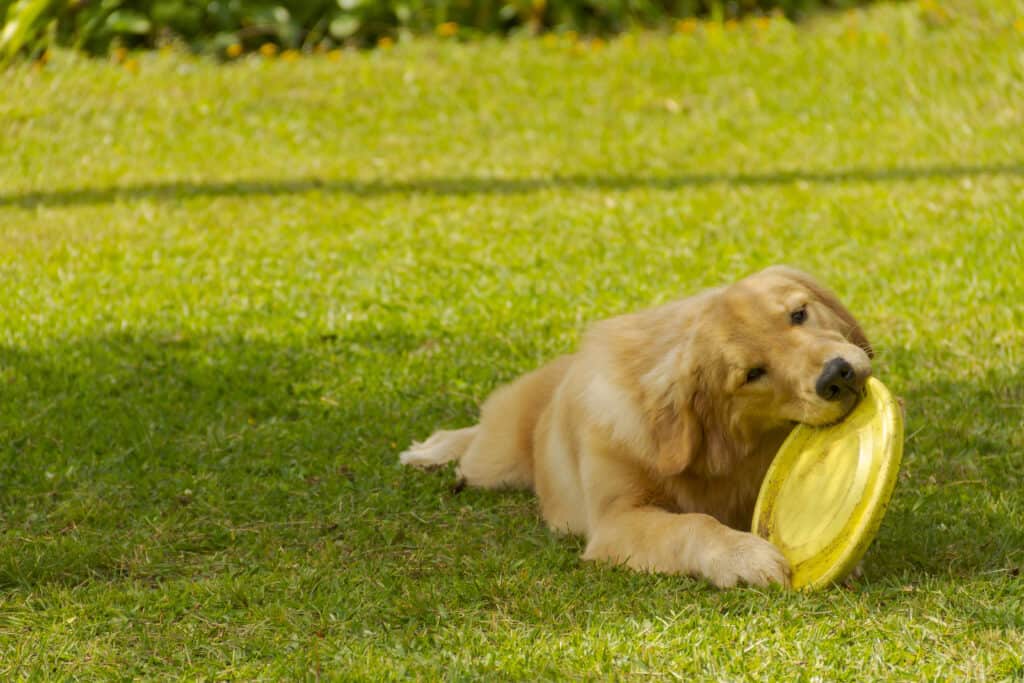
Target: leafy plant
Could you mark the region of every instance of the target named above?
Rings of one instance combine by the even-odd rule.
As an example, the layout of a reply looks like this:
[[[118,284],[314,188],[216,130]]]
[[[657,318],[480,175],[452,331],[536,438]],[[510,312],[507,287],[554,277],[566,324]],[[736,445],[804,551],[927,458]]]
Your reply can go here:
[[[31,48],[40,41],[42,31],[48,19],[59,12],[60,0],[16,0],[6,6],[0,3],[1,16],[3,16],[3,23],[0,29],[0,65],[4,64],[21,51]]]
[[[235,44],[251,50],[269,42],[287,48],[321,45],[371,46],[381,39],[405,32],[428,33],[443,25],[450,35],[461,28],[479,32],[504,34],[518,29],[536,33],[554,29],[600,35],[620,31],[634,25],[651,26],[679,17],[704,15],[719,18],[778,9],[794,17],[820,7],[840,7],[855,4],[860,0],[742,0],[726,3],[715,0],[289,0],[99,0],[0,0],[0,62],[10,60],[15,54],[37,52],[50,43],[73,46],[92,54],[104,54],[114,45],[147,48],[173,38],[183,40],[198,52],[218,53]]]

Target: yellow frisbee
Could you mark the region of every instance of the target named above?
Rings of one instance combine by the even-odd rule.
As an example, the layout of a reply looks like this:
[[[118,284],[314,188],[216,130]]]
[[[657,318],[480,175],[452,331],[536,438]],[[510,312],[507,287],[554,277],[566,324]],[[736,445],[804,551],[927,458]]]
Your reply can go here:
[[[773,543],[792,565],[792,587],[814,589],[841,580],[854,569],[878,531],[896,481],[903,448],[903,419],[901,407],[880,380],[868,378],[864,397],[850,415],[837,425],[819,428],[799,424],[783,443],[767,472],[754,509],[753,532]]]

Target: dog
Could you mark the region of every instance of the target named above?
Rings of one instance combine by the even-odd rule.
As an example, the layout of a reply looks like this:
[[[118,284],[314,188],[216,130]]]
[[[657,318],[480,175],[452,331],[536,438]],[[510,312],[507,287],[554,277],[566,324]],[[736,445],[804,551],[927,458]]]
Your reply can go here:
[[[726,286],[640,312],[597,322],[587,331],[577,353],[560,357],[496,390],[481,407],[479,425],[438,432],[400,454],[402,464],[429,468],[457,460],[459,482],[483,488],[524,487],[535,491],[544,520],[553,531],[585,536],[584,559],[625,565],[636,570],[702,577],[717,586],[789,584],[791,568],[776,547],[749,531],[753,507],[766,470],[784,439],[796,424],[827,425],[841,420],[856,406],[871,370],[872,348],[860,325],[834,294],[801,270],[776,265]]]

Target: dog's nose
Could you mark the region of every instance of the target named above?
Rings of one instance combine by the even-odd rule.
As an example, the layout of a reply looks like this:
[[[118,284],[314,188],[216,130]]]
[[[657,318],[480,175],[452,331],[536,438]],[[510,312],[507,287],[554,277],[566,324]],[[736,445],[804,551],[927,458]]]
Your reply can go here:
[[[858,391],[861,382],[860,378],[851,364],[843,358],[837,356],[826,363],[816,383],[815,389],[818,396],[829,401],[839,400],[845,393]]]

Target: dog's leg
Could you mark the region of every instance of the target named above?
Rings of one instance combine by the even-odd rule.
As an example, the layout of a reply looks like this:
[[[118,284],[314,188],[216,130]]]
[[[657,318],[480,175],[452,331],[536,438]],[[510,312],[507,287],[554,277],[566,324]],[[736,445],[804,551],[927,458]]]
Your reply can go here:
[[[400,460],[401,464],[422,468],[438,467],[448,462],[460,459],[469,447],[479,430],[479,425],[457,430],[443,430],[436,432],[423,442],[415,442],[405,451],[400,454]]]
[[[438,432],[421,444],[415,444],[400,457],[404,464],[428,467],[455,460],[460,461],[456,474],[458,480],[468,486],[493,489],[510,488],[533,488],[533,444],[536,425],[571,363],[572,356],[563,356],[493,392],[481,408],[480,422],[477,426],[452,432]]]
[[[625,565],[636,570],[703,577],[718,587],[729,587],[742,583],[759,586],[775,583],[790,585],[790,567],[780,552],[769,542],[753,534],[732,529],[711,515],[694,512],[674,512],[657,504],[660,477],[649,462],[630,456],[618,445],[595,433],[584,435],[582,441],[588,456],[581,459],[582,475],[586,493],[588,543],[583,558],[589,560],[602,560]]]
[[[633,507],[626,509],[607,512],[591,531],[590,539],[583,557],[587,560],[603,560],[626,565],[636,570],[703,577],[718,587],[731,587],[741,583],[759,587],[775,583],[789,586],[790,569],[786,560],[771,543],[752,534],[731,529],[708,515],[692,513],[686,514],[672,513],[657,507]]]

